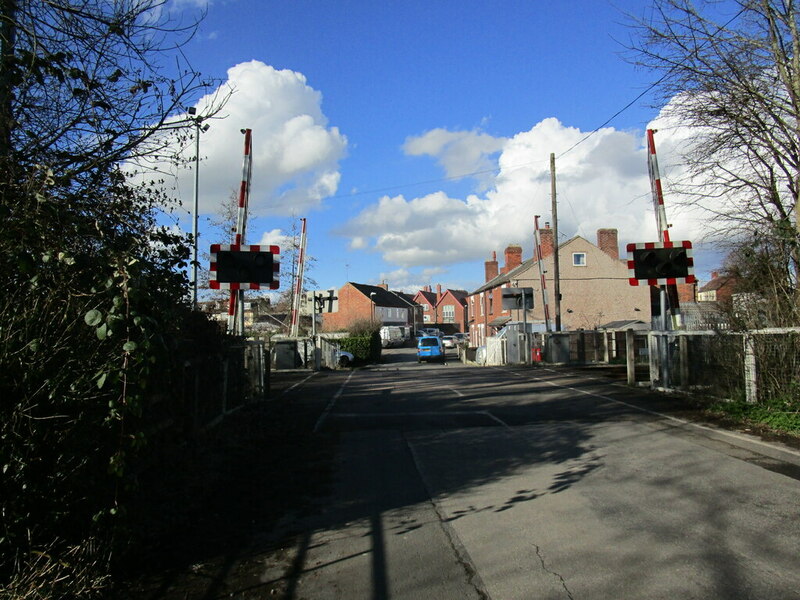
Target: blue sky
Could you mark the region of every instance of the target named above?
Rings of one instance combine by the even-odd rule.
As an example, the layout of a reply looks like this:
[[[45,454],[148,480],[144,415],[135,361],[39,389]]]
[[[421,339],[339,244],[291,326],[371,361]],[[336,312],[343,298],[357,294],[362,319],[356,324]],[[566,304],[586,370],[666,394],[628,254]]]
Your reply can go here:
[[[413,290],[427,284],[471,290],[483,283],[483,262],[510,244],[522,244],[525,258],[532,256],[533,216],[550,221],[549,155],[557,154],[560,241],[579,234],[594,242],[597,228],[618,227],[621,244],[657,240],[644,147],[644,131],[659,120],[649,93],[585,141],[581,141],[647,89],[654,77],[622,60],[631,31],[624,13],[645,16],[647,2],[634,0],[596,0],[504,2],[448,1],[342,1],[176,0],[187,17],[204,8],[208,14],[185,51],[194,68],[219,80],[221,93],[232,92],[222,112],[201,139],[200,192],[201,248],[219,241],[208,227],[208,221],[240,183],[242,159],[242,128],[252,128],[254,158],[247,243],[284,243],[298,216],[308,218],[308,253],[317,259],[310,274],[322,288],[339,287],[348,281],[374,284],[386,279],[392,289]],[[673,226],[672,239],[692,239],[697,246],[702,236],[702,220],[688,213],[671,212],[669,195],[666,208]],[[680,170],[673,153],[680,143],[667,129],[657,137],[663,179]],[[193,181],[191,170],[177,173],[177,195],[190,207]],[[718,266],[719,254],[695,251],[700,278]],[[191,229],[187,211],[175,213],[181,228]],[[200,114],[213,100],[208,97],[196,99]]]

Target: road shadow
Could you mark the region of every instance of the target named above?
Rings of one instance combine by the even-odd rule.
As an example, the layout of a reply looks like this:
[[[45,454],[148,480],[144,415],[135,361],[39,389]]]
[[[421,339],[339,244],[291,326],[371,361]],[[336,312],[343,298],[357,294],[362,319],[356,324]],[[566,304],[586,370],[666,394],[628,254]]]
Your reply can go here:
[[[332,393],[323,377],[315,378],[296,395],[287,395],[281,402],[242,411],[223,425],[208,444],[164,465],[160,479],[149,483],[151,490],[160,485],[171,490],[144,538],[147,558],[140,555],[129,573],[151,573],[124,586],[117,597],[168,600],[175,598],[215,598],[251,594],[290,599],[298,598],[299,580],[334,563],[309,564],[315,531],[339,531],[354,523],[361,524],[367,549],[335,561],[358,560],[366,551],[370,562],[372,598],[388,598],[386,536],[411,534],[425,525],[410,517],[388,522],[385,515],[495,482],[535,466],[545,467],[550,476],[547,485],[514,488],[506,497],[480,505],[469,505],[441,517],[448,524],[479,513],[508,513],[528,503],[562,494],[606,466],[594,443],[594,428],[599,422],[652,420],[653,416],[594,395],[598,382],[576,381],[569,386],[585,393],[563,390],[546,398],[537,397],[535,378],[546,373],[529,370],[525,381],[498,377],[496,370],[475,369],[469,391],[460,391],[465,374],[459,368],[421,370],[412,390],[404,390],[402,376],[384,372],[366,373],[347,385],[348,414],[332,411],[315,433],[315,422]],[[705,498],[685,483],[681,491],[693,518],[703,518],[710,525],[696,559],[704,564],[733,559],[725,546],[725,510],[704,505]],[[673,404],[655,395],[619,388],[602,394],[614,394],[627,403],[658,401],[658,412],[669,413]],[[654,478],[650,492],[658,502],[670,502],[672,483]],[[734,575],[720,577],[717,589],[728,591],[743,582]],[[623,497],[618,501],[631,515],[646,509]],[[641,560],[632,560],[631,582],[643,577]],[[402,365],[417,360],[408,351],[386,365]],[[598,505],[610,521],[620,516],[617,507]],[[584,560],[598,562],[600,550],[582,549]],[[666,518],[654,535],[672,536]],[[687,473],[695,475],[709,467],[686,465]],[[632,474],[619,472],[615,484],[623,485]],[[664,559],[663,568],[669,569],[672,556]],[[709,544],[718,545],[712,557]],[[682,404],[674,412],[686,411]]]

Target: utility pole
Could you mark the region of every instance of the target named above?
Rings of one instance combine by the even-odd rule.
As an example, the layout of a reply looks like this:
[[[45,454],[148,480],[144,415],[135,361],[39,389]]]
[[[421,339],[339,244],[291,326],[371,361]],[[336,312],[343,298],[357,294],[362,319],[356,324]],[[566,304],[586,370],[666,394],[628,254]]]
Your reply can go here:
[[[558,224],[557,207],[556,182],[555,154],[551,152],[550,157],[551,183],[551,196],[554,244],[553,243],[554,292],[555,328],[556,333],[561,331],[561,311],[560,302],[561,298],[560,287],[559,252]]]

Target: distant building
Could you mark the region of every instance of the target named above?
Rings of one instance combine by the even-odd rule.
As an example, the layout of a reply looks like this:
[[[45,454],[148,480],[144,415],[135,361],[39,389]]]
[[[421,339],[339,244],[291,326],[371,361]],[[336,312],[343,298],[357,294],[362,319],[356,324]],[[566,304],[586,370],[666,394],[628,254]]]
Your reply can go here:
[[[559,245],[559,259],[561,302],[561,330],[592,329],[612,321],[641,320],[650,321],[650,290],[648,285],[630,286],[627,260],[620,260],[617,229],[598,229],[596,245],[578,235]],[[485,265],[486,283],[467,296],[471,343],[481,346],[487,337],[495,334],[510,321],[525,321],[540,329],[546,324],[540,272],[536,257],[522,261],[522,247],[510,244],[505,251],[505,265],[500,269],[495,254]],[[540,232],[541,245],[551,329],[555,330],[554,283],[554,243],[553,230],[547,225]],[[533,287],[534,308],[524,311],[520,309],[504,310],[502,306],[502,289],[511,287]]]
[[[422,323],[427,326],[436,326],[445,331],[451,333],[468,331],[467,303],[468,291],[448,289],[443,291],[441,285],[437,285],[436,293],[432,292],[430,286],[425,287],[413,296],[413,301],[419,306],[422,317]]]
[[[333,331],[346,330],[354,322],[363,320],[376,321],[384,325],[392,325],[414,327],[415,305],[410,295],[400,292],[390,291],[385,283],[377,286],[350,282],[338,290],[338,310],[333,312],[322,312],[322,331]]]
[[[700,288],[697,293],[697,302],[718,302],[722,303],[730,301],[735,291],[737,282],[735,278],[730,276],[720,276],[718,272],[714,271],[711,275],[711,280]]]

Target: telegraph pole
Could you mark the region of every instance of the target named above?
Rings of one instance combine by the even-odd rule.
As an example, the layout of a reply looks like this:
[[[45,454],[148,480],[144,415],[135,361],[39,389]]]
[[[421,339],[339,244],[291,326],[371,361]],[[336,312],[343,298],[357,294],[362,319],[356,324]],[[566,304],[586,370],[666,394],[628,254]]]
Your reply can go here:
[[[555,320],[555,332],[561,332],[561,311],[560,302],[561,298],[560,289],[559,250],[558,225],[557,206],[556,183],[555,154],[551,152],[550,157],[551,183],[551,195],[554,247],[553,263],[554,273],[554,298]]]

